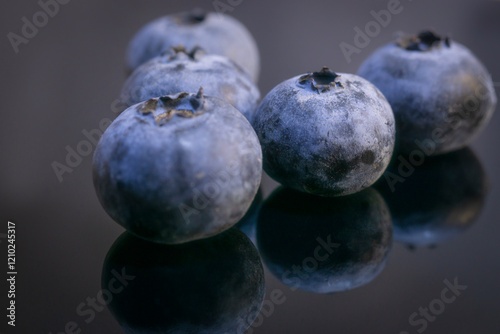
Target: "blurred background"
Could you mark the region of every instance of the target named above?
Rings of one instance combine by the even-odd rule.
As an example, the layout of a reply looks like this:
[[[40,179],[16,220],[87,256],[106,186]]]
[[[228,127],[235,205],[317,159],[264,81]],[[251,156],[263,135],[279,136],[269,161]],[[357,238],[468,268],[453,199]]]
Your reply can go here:
[[[109,247],[124,230],[109,218],[99,204],[92,185],[90,152],[59,180],[53,169],[53,162],[65,163],[68,147],[75,149],[79,142],[86,139],[82,131],[98,129],[102,119],[115,117],[112,107],[125,79],[125,50],[130,39],[141,26],[160,16],[197,7],[214,11],[214,1],[132,1],[66,0],[57,13],[15,52],[7,35],[11,32],[21,35],[24,16],[30,20],[41,8],[37,1],[3,1],[0,5],[1,48],[0,121],[0,233],[7,233],[7,220],[16,222],[17,279],[16,290],[16,328],[7,327],[5,315],[1,314],[0,331],[8,333],[63,333],[69,320],[78,322],[82,333],[123,333],[119,325],[107,309],[97,313],[94,320],[87,324],[76,313],[77,306],[99,291],[102,265]],[[350,291],[336,294],[316,294],[299,290],[292,291],[266,270],[266,291],[282,290],[287,298],[252,331],[257,333],[415,333],[418,328],[409,324],[409,316],[440,296],[446,279],[452,282],[455,277],[468,288],[435,319],[429,322],[425,333],[500,333],[498,318],[500,307],[500,264],[499,185],[500,155],[498,150],[500,119],[498,109],[489,125],[471,147],[484,169],[490,189],[478,217],[467,230],[434,247],[419,247],[412,249],[395,240],[385,268],[371,283]],[[386,9],[390,1],[358,0],[341,1],[243,0],[226,12],[241,21],[252,33],[260,49],[261,61],[260,89],[263,96],[278,83],[293,76],[329,66],[333,71],[355,73],[363,60],[376,48],[391,41],[398,31],[413,33],[429,27],[469,47],[490,72],[500,95],[500,0],[400,0],[401,11],[348,62],[339,45],[343,42],[354,45],[355,27],[363,28],[373,19],[371,12]],[[2,311],[7,308],[5,270],[1,270]],[[5,238],[0,241],[0,268],[6,268],[7,259]],[[263,194],[266,198],[277,185],[265,176],[262,187]],[[418,200],[409,196],[408,201]]]

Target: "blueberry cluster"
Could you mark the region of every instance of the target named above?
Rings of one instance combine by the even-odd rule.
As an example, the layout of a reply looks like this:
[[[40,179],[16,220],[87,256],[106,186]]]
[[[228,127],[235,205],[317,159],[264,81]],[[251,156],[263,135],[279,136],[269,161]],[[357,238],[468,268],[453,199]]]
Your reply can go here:
[[[230,228],[245,215],[257,193],[262,178],[262,150],[257,136],[251,124],[260,99],[260,93],[255,83],[259,70],[259,54],[253,38],[243,25],[229,16],[195,11],[166,16],[147,25],[132,39],[127,54],[128,67],[132,72],[122,89],[121,100],[128,108],[119,115],[101,137],[93,158],[93,179],[98,198],[107,213],[117,222],[135,235],[153,242],[168,244],[178,244],[214,236]]]
[[[94,183],[99,200],[109,215],[133,234],[157,243],[177,244],[213,236],[228,229],[246,214],[259,188],[263,169],[284,186],[313,195],[340,196],[354,194],[374,184],[385,172],[395,151],[409,152],[430,140],[434,140],[432,154],[450,152],[464,147],[485,125],[495,109],[496,98],[491,79],[483,65],[462,45],[429,31],[413,36],[404,36],[377,51],[364,62],[357,75],[335,72],[326,67],[318,71],[297,75],[279,84],[260,101],[260,93],[256,85],[260,61],[255,41],[243,25],[229,16],[195,10],[166,16],[150,23],[141,29],[131,41],[127,53],[127,64],[131,74],[122,89],[121,99],[128,107],[108,128],[97,146],[93,162]]]

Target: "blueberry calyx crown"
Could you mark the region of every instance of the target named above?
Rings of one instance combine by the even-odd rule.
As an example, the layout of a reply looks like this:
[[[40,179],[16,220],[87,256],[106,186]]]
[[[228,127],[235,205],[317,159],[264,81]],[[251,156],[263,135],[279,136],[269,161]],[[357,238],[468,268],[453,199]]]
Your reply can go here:
[[[338,87],[345,88],[339,80],[341,76],[332,71],[328,67],[324,67],[318,72],[314,72],[303,75],[298,79],[298,84],[303,87],[319,93],[317,94],[332,90],[330,89],[332,88]]]
[[[449,37],[445,36],[444,38],[438,35],[434,32],[430,30],[420,32],[418,35],[413,36],[407,35],[401,37],[396,41],[396,45],[400,47],[409,51],[428,51],[434,48],[440,48],[443,44],[449,48],[451,43]]]
[[[182,58],[186,58],[193,61],[198,59],[201,55],[205,54],[205,50],[199,46],[197,46],[193,47],[189,52],[183,45],[180,44],[176,46],[172,46],[169,50],[164,52],[163,55],[168,56],[168,61],[182,59]]]
[[[173,95],[167,95],[157,98],[150,99],[143,103],[142,107],[139,108],[138,112],[142,115],[153,115],[156,125],[161,126],[165,125],[167,123],[175,116],[186,118],[191,118],[196,117],[204,113],[204,102],[203,89],[201,86],[197,94],[192,94],[184,92]]]
[[[177,17],[177,23],[181,25],[193,25],[201,23],[206,19],[207,13],[206,11],[200,8],[196,8],[188,12],[183,13]]]

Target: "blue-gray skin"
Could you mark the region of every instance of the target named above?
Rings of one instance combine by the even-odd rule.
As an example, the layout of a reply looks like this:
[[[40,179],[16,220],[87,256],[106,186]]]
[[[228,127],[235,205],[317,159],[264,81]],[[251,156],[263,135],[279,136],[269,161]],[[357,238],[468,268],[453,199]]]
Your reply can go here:
[[[441,154],[465,147],[486,125],[494,112],[497,100],[491,78],[483,64],[464,46],[458,43],[426,31],[414,37],[404,37],[377,50],[361,64],[358,74],[376,85],[385,96],[391,105],[396,119],[397,132],[396,151],[409,153],[413,150],[425,148],[429,155]]]
[[[207,334],[236,333],[243,333],[258,316],[265,294],[265,283],[264,270],[258,252],[245,235],[237,229],[233,228],[221,234],[211,238],[181,245],[164,245],[147,242],[126,232],[117,239],[109,251],[104,262],[102,273],[102,289],[110,291],[110,287],[119,288],[120,284],[116,282],[116,275],[126,274],[126,285],[121,288],[120,292],[114,294],[108,305],[109,309],[125,332],[131,334],[151,334],[168,333],[172,334],[201,333]]]
[[[206,95],[223,98],[237,109],[251,122],[260,99],[260,92],[246,72],[240,67],[225,57],[217,55],[206,54],[198,47],[189,52],[182,47],[177,47],[162,55],[151,60],[137,68],[124,84],[121,94],[121,99],[124,105],[129,106],[142,102],[150,98],[181,92],[196,92],[202,86]]]
[[[326,68],[321,71],[294,77],[279,84],[263,99],[255,116],[253,124],[262,146],[264,161],[264,170],[273,178],[282,184],[301,191],[323,196],[345,195],[355,193],[373,184],[382,174],[389,163],[393,151],[395,136],[394,118],[390,106],[384,97],[373,85],[362,78],[355,75],[342,73],[338,75]]]
[[[260,212],[257,225],[257,245],[263,261],[270,271],[281,281],[292,288],[317,293],[329,293],[350,290],[369,283],[379,275],[385,266],[392,246],[392,224],[389,210],[380,194],[371,187],[357,194],[334,198],[318,197],[288,188],[280,187],[264,203]]]
[[[93,173],[94,183],[99,200],[106,211],[114,220],[131,232],[150,241],[169,244],[177,244],[211,236],[230,228],[246,213],[259,188],[262,172],[262,156],[258,139],[250,124],[236,109],[223,100],[203,95],[201,89],[198,94],[181,93],[149,100],[126,109],[106,130],[97,146],[93,161]]]
[[[391,163],[385,174],[375,185],[385,199],[390,209],[393,220],[394,230],[394,239],[405,244],[411,249],[418,247],[434,247],[446,241],[450,238],[465,231],[476,222],[483,208],[489,189],[487,177],[480,162],[471,149],[466,148],[446,154],[427,158],[422,165],[416,166],[414,172],[406,178],[397,180],[401,173],[407,171],[407,167],[402,167],[401,162]]]
[[[162,17],[151,22],[139,30],[129,44],[127,52],[127,67],[132,71],[142,64],[177,45],[184,45],[188,50],[198,45],[210,53],[225,56],[246,69],[256,83],[257,82],[260,69],[260,63],[259,52],[255,41],[250,33],[243,24],[230,16],[220,13],[207,13],[197,10],[189,12],[181,12]]]

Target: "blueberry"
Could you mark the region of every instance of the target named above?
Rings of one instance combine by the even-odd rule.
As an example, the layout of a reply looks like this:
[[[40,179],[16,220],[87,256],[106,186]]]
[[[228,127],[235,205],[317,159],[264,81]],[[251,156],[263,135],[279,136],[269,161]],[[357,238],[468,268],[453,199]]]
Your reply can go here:
[[[164,245],[147,242],[126,232],[120,236],[110,249],[104,263],[102,273],[102,290],[113,293],[108,306],[111,312],[126,333],[243,333],[258,315],[265,295],[264,271],[257,250],[243,233],[234,228],[211,238],[181,245]],[[122,283],[124,275],[127,281]],[[117,275],[123,278],[117,280]]]
[[[371,188],[353,195],[334,198],[317,197],[288,188],[280,187],[263,204],[259,216],[257,226],[257,243],[263,261],[272,273],[285,284],[302,290],[319,293],[328,293],[349,290],[369,283],[382,271],[389,255],[392,243],[392,225],[389,211],[383,199],[377,191]]]
[[[447,38],[443,38],[430,31],[425,31],[416,36],[405,36],[377,50],[361,65],[358,74],[375,84],[383,93],[391,105],[395,115],[397,130],[396,146],[399,151],[407,153],[426,146],[430,155],[444,153],[459,149],[467,145],[485,126],[494,112],[497,100],[491,78],[482,63],[464,46]]]
[[[297,76],[283,82],[274,88],[262,101],[255,116],[253,124],[262,146],[265,171],[273,178],[282,184],[302,191],[324,196],[345,195],[357,192],[371,185],[382,175],[390,160],[393,151],[395,131],[394,120],[390,106],[382,94],[371,84],[362,78],[351,74],[337,74],[324,67],[321,71]]]
[[[384,197],[390,209],[393,220],[394,230],[394,238],[412,248],[417,247],[431,247],[439,244],[455,235],[464,231],[476,221],[484,204],[488,190],[488,181],[481,163],[468,147],[448,154],[427,158],[421,165],[409,168],[401,161],[391,164],[386,173],[377,183],[376,187]]]
[[[225,56],[246,69],[256,83],[258,78],[260,67],[259,52],[255,41],[250,33],[243,24],[230,16],[219,13],[208,13],[198,10],[177,13],[162,17],[151,22],[143,27],[132,39],[127,49],[127,63],[130,70],[134,70],[140,65],[168,50],[172,47],[182,44],[188,49],[198,46],[203,47],[207,52]]]
[[[131,107],[122,113],[109,127],[102,136],[94,154],[93,165],[94,183],[99,200],[108,214],[129,231],[148,240],[171,244],[181,243],[214,235],[232,226],[245,214],[259,188],[262,171],[262,157],[258,139],[248,121],[234,108],[222,99],[202,95],[201,88],[198,94],[179,93],[149,100]]]
[[[128,106],[133,105],[151,98],[181,92],[196,92],[201,84],[205,89],[205,94],[225,99],[237,109],[251,122],[260,98],[260,92],[245,71],[228,59],[222,56],[205,54],[201,49],[195,48],[189,52],[181,46],[173,49],[163,55],[155,58],[140,66],[125,83],[121,95],[121,100]]]

